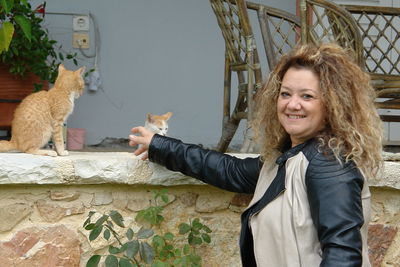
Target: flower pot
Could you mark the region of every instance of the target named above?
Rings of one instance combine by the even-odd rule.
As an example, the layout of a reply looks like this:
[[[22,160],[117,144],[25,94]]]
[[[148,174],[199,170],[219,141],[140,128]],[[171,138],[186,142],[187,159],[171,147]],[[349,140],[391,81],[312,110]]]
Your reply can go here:
[[[79,150],[83,149],[85,142],[85,140],[86,130],[82,128],[68,128],[67,131],[67,150]]]
[[[34,92],[34,84],[40,82],[40,80],[37,76],[33,74],[29,74],[24,77],[20,77],[9,73],[8,67],[0,63],[0,129],[10,130],[11,124],[13,117],[14,112],[19,103],[28,95]],[[48,83],[44,83],[43,89],[48,90],[49,86]]]

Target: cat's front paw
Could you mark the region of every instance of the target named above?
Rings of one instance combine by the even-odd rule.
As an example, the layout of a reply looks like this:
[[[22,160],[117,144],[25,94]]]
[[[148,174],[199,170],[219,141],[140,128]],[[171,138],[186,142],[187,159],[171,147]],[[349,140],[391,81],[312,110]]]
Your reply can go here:
[[[70,153],[66,150],[58,152],[58,155],[61,156],[68,156],[69,154]]]
[[[57,153],[54,151],[50,150],[46,150],[44,154],[42,155],[45,155],[53,157],[57,157]]]

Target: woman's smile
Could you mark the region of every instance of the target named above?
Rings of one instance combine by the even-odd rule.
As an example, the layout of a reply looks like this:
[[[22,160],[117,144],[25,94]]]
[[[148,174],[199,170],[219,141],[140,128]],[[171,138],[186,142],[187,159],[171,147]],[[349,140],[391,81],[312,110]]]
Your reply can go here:
[[[310,70],[305,68],[298,68],[290,67],[283,78],[277,105],[277,110],[279,121],[291,138],[292,146],[299,144],[317,135],[319,131],[323,129],[325,125],[325,110],[321,98],[322,96],[319,84],[319,80],[316,74]]]

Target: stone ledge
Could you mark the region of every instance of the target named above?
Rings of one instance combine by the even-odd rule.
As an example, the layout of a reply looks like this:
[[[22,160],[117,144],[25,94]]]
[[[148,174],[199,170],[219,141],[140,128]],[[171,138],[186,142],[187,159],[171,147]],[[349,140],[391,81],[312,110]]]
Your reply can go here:
[[[179,173],[170,171],[163,167],[148,161],[143,161],[131,153],[125,152],[70,152],[70,156],[60,157],[48,157],[19,153],[0,153],[0,184],[7,184],[11,185],[18,184],[141,184],[171,186],[178,185],[200,185],[204,183]],[[400,189],[400,161],[386,161],[382,174],[379,178],[370,181],[370,186],[383,187],[388,187],[396,189]],[[255,154],[231,154],[234,156],[242,158],[247,157],[255,157]]]

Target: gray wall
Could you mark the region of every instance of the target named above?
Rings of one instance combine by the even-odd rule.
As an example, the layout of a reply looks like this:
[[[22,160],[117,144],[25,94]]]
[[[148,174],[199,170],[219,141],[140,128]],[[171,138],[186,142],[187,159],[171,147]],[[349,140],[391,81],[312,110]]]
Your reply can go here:
[[[224,42],[208,0],[121,0],[117,1],[95,0],[53,0],[47,2],[47,12],[90,13],[96,17],[101,39],[101,48],[97,58],[102,80],[102,88],[94,93],[86,91],[84,95],[76,101],[74,111],[68,120],[68,127],[87,129],[86,144],[97,144],[106,137],[127,138],[132,126],[143,125],[147,113],[160,114],[169,111],[175,113],[170,120],[170,135],[190,142],[213,146],[218,142],[221,133],[223,80]],[[63,45],[62,50],[78,52],[79,64],[90,68],[94,67],[94,59],[85,57],[76,49],[71,49],[72,37],[72,15],[47,14],[45,22],[52,37]],[[295,0],[265,0],[261,3],[295,12]],[[90,29],[90,37],[91,49],[84,51],[88,54],[94,54],[95,41],[93,32],[94,26],[91,20]],[[241,129],[236,135],[233,144],[241,143],[243,136]],[[66,63],[67,68],[77,68],[72,63]],[[42,1],[31,1],[33,8]]]

